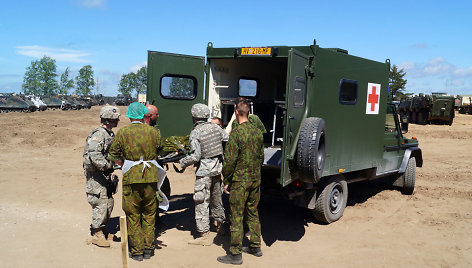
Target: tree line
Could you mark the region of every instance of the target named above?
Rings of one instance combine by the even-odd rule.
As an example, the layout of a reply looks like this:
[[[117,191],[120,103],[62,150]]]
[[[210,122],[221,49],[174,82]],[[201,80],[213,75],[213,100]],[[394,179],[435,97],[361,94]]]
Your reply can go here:
[[[44,95],[69,94],[72,88],[76,87],[75,94],[80,95],[90,95],[93,88],[95,86],[94,75],[91,65],[83,66],[79,71],[78,75],[74,78],[70,78],[70,70],[68,66],[62,75],[61,73],[59,80],[56,80],[58,76],[57,71],[56,61],[49,57],[45,56],[39,60],[32,61],[30,66],[26,70],[22,86],[22,90],[25,95]]]
[[[75,78],[70,78],[70,73],[69,66],[60,76],[59,81],[57,81],[57,67],[54,59],[45,56],[39,60],[32,61],[30,66],[26,70],[22,86],[22,89],[25,95],[42,95],[69,94],[72,88],[76,87],[75,94],[80,95],[90,95],[95,85],[94,77],[94,73],[90,64],[82,67]],[[118,87],[118,92],[126,96],[131,96],[135,91],[136,95],[146,93],[147,83],[147,67],[143,66],[136,73],[132,72],[122,75]],[[394,64],[389,71],[389,88],[394,100],[399,100],[406,99],[414,93],[407,93],[405,88],[407,81],[403,78],[406,74],[404,70],[399,68]],[[180,82],[174,80],[171,82]],[[183,86],[174,86],[180,88]]]
[[[91,65],[86,65],[81,68],[75,78],[71,77],[69,66],[65,70],[59,77],[57,71],[56,61],[48,56],[45,56],[39,60],[32,61],[30,66],[26,68],[22,86],[22,90],[25,95],[43,95],[47,96],[60,94],[67,95],[72,93],[83,96],[91,95],[95,85],[94,72]],[[122,75],[118,87],[118,91],[124,95],[131,96],[134,91],[136,94],[145,93],[147,84],[147,67],[142,67],[135,73],[131,72],[127,74]],[[71,92],[74,87],[75,91]]]

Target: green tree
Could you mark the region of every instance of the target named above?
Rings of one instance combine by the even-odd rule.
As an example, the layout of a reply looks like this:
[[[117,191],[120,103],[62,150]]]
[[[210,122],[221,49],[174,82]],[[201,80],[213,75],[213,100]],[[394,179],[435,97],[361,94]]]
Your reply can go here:
[[[84,96],[85,95],[90,95],[91,92],[94,86],[95,86],[94,75],[91,65],[86,65],[79,70],[79,74],[75,77],[77,89],[76,87],[76,94]]]
[[[42,94],[40,86],[39,77],[40,70],[39,69],[39,61],[32,61],[30,66],[28,67],[27,67],[22,86],[22,89],[25,95],[29,95],[31,94],[36,95],[40,95]]]
[[[31,66],[27,68],[25,75],[24,80],[22,87],[24,94],[47,95],[52,95],[57,93],[58,88],[58,84],[56,80],[57,75],[56,70],[56,65],[55,60],[49,57],[45,56],[39,60],[33,61],[31,62]]]
[[[124,95],[127,96],[131,96],[132,93],[135,88],[136,90],[136,79],[137,81],[136,74],[132,72],[127,74],[122,75],[120,80],[119,87],[118,91]]]
[[[69,67],[67,67],[63,74],[61,74],[58,91],[59,94],[69,94],[69,90],[74,87],[74,82],[73,78],[70,78],[69,80],[69,76],[70,70],[69,72]]]
[[[185,98],[192,97],[194,93],[194,85],[192,79],[187,78],[171,77],[171,81],[169,87],[169,91],[171,96]]]
[[[144,66],[137,71],[136,76],[136,95],[144,93],[146,93],[147,85],[147,68],[148,67]]]
[[[411,93],[406,93],[405,91],[405,87],[407,83],[407,80],[403,78],[406,74],[404,70],[399,68],[395,65],[394,64],[390,71],[389,76],[389,86],[391,93],[394,98],[394,100],[401,100],[407,98],[409,98],[407,97],[413,94]]]

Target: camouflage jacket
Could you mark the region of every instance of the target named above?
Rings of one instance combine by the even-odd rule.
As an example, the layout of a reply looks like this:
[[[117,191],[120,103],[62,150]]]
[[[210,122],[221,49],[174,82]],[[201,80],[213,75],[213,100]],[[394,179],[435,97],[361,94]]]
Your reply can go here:
[[[131,123],[131,124],[119,130],[113,142],[109,151],[109,160],[124,160],[139,161],[142,156],[144,161],[157,160],[157,154],[160,149],[161,144],[161,140],[157,131],[148,125],[140,123]],[[143,170],[144,164],[140,164],[133,167],[123,175],[123,185],[126,185],[138,183],[150,183],[158,181],[158,170],[156,166],[152,164]]]
[[[250,114],[248,117],[248,121],[259,129],[262,133],[262,134],[266,134],[267,132],[262,122],[258,116],[254,114]],[[234,120],[232,123],[232,129],[235,129],[239,124],[237,120]]]
[[[115,136],[113,131],[109,130],[102,126],[100,126],[93,130],[86,139],[85,144],[83,155],[83,168],[88,172],[105,172],[113,169],[113,163],[107,159],[108,152],[113,140],[114,136]]]
[[[221,170],[224,177],[224,184],[227,185],[234,181],[245,181],[260,180],[261,167],[264,159],[264,149],[262,133],[259,129],[249,122],[244,122],[234,129],[232,131],[225,149],[223,169]]]
[[[198,121],[192,131],[191,131],[189,139],[190,149],[190,154],[180,160],[180,164],[182,167],[186,167],[196,163],[196,176],[215,176],[221,174],[222,166],[222,155],[209,158],[201,158],[201,150],[199,132],[194,129],[199,123]],[[221,135],[223,141],[228,140],[228,135],[222,128],[218,127],[217,128]]]

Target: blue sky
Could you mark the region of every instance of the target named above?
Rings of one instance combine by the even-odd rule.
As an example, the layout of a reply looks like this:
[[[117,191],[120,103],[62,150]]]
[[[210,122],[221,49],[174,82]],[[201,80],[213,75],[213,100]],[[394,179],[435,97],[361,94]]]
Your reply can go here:
[[[204,56],[207,43],[211,41],[215,47],[267,46],[280,45],[311,45],[314,38],[321,47],[340,47],[348,50],[350,54],[383,62],[388,57],[392,63],[406,70],[407,92],[446,92],[450,94],[472,94],[472,0],[453,1],[348,1],[344,0],[332,1],[277,1],[245,1],[158,1],[69,0],[35,1],[3,1],[0,11],[0,92],[20,92],[26,68],[34,61],[45,55],[55,58],[58,76],[69,66],[74,78],[82,66],[91,65],[99,82],[100,93],[111,96],[116,95],[120,76],[138,69],[146,64],[148,50]]]

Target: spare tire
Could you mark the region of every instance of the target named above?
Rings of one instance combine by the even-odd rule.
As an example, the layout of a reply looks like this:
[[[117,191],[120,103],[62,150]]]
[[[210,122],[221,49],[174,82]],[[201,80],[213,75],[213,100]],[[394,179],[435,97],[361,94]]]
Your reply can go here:
[[[304,121],[301,128],[297,146],[297,153],[296,161],[299,172],[303,177],[311,179],[315,184],[319,181],[323,173],[326,155],[326,137],[325,122],[322,118],[310,117]]]

